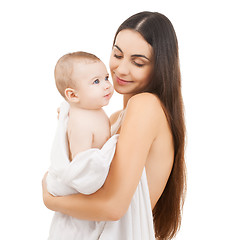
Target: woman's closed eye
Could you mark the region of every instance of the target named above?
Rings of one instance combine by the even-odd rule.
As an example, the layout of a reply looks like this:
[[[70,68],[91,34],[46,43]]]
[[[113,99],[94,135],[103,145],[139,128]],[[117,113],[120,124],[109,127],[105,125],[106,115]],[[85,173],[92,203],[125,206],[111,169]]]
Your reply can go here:
[[[140,58],[135,58],[137,57],[131,59],[132,63],[138,67],[142,67],[146,65],[146,64],[147,63]]]
[[[122,59],[123,56],[122,55],[118,55],[114,53],[114,57],[118,59]]]
[[[132,63],[138,67],[143,67],[145,65],[142,61],[138,60],[131,60]],[[123,55],[119,55],[115,53],[114,52],[114,57],[118,59],[122,59],[123,57]]]
[[[142,67],[146,64],[142,64],[135,62],[137,61],[133,61],[134,64],[139,67]]]

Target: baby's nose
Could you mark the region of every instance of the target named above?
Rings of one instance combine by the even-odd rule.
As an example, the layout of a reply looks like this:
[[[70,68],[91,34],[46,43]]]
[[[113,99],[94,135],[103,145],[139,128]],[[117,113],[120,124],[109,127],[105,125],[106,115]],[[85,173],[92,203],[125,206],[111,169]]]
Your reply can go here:
[[[104,85],[104,89],[109,89],[111,87],[111,83],[109,81],[105,81]]]

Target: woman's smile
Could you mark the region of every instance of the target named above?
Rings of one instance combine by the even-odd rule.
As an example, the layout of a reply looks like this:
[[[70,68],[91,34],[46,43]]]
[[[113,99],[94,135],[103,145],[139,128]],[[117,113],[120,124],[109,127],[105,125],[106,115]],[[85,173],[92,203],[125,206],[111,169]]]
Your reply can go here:
[[[120,85],[126,85],[131,83],[134,81],[129,81],[122,79],[121,79],[115,75],[117,83]]]

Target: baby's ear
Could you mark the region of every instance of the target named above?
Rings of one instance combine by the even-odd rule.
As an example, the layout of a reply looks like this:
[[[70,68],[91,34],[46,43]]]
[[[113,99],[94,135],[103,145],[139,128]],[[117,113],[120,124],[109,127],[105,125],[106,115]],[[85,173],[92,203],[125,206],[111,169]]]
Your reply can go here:
[[[74,89],[70,88],[66,88],[65,91],[65,95],[66,99],[70,102],[78,103],[79,102],[79,98],[77,93]]]

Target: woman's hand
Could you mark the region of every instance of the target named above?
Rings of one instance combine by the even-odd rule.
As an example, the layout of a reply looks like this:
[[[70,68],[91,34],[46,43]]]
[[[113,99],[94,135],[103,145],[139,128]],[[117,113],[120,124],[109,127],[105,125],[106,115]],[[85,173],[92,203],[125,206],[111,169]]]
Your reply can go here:
[[[52,209],[50,207],[51,200],[50,202],[50,199],[53,198],[55,197],[53,196],[48,192],[47,188],[46,179],[48,172],[46,172],[42,180],[42,184],[43,196],[43,201],[45,205],[48,209]]]
[[[46,179],[48,172],[46,172],[42,180],[43,200],[44,203],[47,208],[53,211],[57,212],[61,212],[67,215],[80,219],[98,221],[114,220],[107,216],[108,212],[107,211],[108,207],[106,207],[105,201],[101,202],[102,197],[105,200],[105,197],[101,195],[101,189],[96,192],[93,196],[91,195],[74,194],[63,196],[54,196],[49,193],[47,189]],[[94,197],[94,199],[92,199],[96,194],[98,192],[99,197],[97,197],[97,204],[94,202],[96,202]],[[96,207],[91,207],[94,206]],[[85,209],[86,211],[83,210]]]

